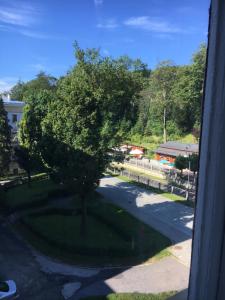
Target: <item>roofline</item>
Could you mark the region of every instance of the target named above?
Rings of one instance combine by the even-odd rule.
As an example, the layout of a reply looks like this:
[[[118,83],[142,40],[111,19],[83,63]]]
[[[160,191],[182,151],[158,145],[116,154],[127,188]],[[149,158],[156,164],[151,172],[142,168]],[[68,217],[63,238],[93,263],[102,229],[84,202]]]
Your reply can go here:
[[[4,106],[16,106],[21,107],[25,106],[25,102],[19,101],[3,101]]]
[[[164,147],[160,147],[156,150],[155,151],[155,152],[160,151],[159,148],[163,148],[165,150],[177,151],[186,152],[191,152],[191,153],[195,152],[199,152],[199,149],[195,150],[191,150],[185,149],[185,150],[174,148]]]

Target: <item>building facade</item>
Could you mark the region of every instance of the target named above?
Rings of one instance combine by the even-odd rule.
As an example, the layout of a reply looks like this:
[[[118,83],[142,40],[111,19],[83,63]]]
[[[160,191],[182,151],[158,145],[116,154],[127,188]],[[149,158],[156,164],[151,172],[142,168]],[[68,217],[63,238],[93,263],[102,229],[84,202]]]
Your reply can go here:
[[[22,118],[23,110],[25,103],[21,101],[11,100],[9,95],[8,97],[3,98],[3,101],[4,107],[7,113],[8,119],[9,124],[11,128],[11,138],[12,146],[13,148],[17,146],[18,144],[18,136],[19,124]],[[15,160],[14,154],[12,152],[12,160],[9,167],[9,173],[15,175],[22,172],[17,163]]]
[[[189,144],[171,141],[169,141],[165,143],[160,145],[155,151],[155,159],[159,161],[167,161],[170,163],[174,163],[175,160],[177,156],[189,156],[193,154],[198,154],[199,150],[199,148],[198,144]]]

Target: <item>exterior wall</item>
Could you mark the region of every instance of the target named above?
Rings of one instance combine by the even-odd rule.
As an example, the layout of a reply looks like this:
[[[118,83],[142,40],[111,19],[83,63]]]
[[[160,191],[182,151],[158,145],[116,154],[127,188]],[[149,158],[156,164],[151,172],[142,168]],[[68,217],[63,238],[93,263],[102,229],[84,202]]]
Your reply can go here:
[[[6,100],[8,101],[3,101],[5,110],[6,110],[8,118],[9,125],[11,126],[11,132],[12,146],[13,148],[17,146],[18,144],[17,134],[18,132],[19,126],[20,120],[21,122],[23,112],[24,102],[15,101],[11,100]],[[11,174],[16,175],[24,172],[23,170],[19,168],[18,164],[15,160],[14,154],[12,152],[12,160],[9,166],[9,174]],[[16,122],[14,119],[16,115]]]
[[[8,115],[8,118],[9,124],[12,128],[12,132],[14,132],[14,133],[18,131],[18,127],[19,123],[21,120],[23,111],[24,103],[22,102],[18,104],[18,101],[15,102],[17,103],[12,103],[15,101],[5,101],[4,104],[5,109]],[[13,119],[14,115],[16,116],[17,120],[15,123]]]

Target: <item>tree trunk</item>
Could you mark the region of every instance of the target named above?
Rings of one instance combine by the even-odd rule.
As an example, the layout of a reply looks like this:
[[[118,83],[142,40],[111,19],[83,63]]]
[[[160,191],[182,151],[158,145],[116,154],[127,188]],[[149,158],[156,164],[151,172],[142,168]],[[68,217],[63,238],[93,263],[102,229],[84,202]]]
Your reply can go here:
[[[167,139],[166,124],[166,108],[164,108],[163,121],[163,133],[164,143],[166,143]]]
[[[86,199],[85,195],[82,195],[81,198],[82,205],[81,218],[81,222],[80,233],[81,237],[86,237],[87,233],[87,214]]]

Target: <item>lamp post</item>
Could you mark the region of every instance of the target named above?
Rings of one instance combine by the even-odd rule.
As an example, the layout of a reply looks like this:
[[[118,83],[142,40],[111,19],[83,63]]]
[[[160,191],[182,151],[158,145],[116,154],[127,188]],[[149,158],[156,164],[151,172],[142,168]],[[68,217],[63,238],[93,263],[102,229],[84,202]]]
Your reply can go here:
[[[191,166],[190,155],[188,153],[188,145],[186,148],[186,155],[184,157],[188,158],[188,182],[187,193],[187,197],[186,197],[188,201],[189,196],[190,182],[190,172]]]

